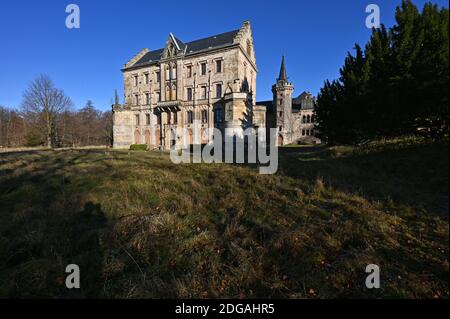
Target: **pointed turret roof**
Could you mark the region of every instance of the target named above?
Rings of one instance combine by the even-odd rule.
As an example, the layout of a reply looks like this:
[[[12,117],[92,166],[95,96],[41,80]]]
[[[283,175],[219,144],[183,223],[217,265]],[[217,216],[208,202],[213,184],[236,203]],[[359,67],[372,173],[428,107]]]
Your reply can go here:
[[[287,83],[287,74],[285,64],[285,58],[283,54],[282,59],[282,61],[278,81],[286,81]]]

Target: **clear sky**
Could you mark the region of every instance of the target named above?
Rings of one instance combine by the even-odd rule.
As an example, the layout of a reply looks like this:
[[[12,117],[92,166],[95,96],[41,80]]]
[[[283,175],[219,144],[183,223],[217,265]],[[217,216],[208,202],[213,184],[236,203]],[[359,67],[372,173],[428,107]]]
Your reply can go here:
[[[4,0],[0,6],[0,105],[17,108],[20,104],[23,92],[31,81],[42,72],[51,76],[57,87],[62,88],[73,99],[76,108],[82,107],[88,99],[93,100],[96,107],[107,111],[116,88],[123,95],[121,67],[144,47],[154,50],[163,47],[170,31],[185,42],[240,28],[244,20],[250,20],[253,29],[259,73],[257,79],[258,93],[257,100],[271,99],[271,86],[278,75],[282,52],[286,57],[288,76],[295,86],[295,96],[307,89],[316,95],[326,78],[333,79],[337,77],[347,51],[351,50],[356,42],[364,44],[370,36],[370,30],[365,27],[366,5],[373,3],[379,5],[381,12],[381,22],[388,26],[394,24],[394,10],[401,0],[288,0],[269,1],[265,0],[188,1],[121,0]],[[69,30],[65,25],[65,7],[72,2],[80,6],[81,13],[81,28]],[[448,1],[432,0],[438,5],[448,7]],[[425,1],[415,0],[421,9]]]

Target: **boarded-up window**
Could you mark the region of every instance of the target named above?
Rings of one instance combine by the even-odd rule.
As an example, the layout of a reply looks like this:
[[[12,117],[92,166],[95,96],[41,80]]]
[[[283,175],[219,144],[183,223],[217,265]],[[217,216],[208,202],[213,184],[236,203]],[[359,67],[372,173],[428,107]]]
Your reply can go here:
[[[166,101],[170,101],[171,95],[171,89],[169,85],[167,85],[166,88],[165,95],[165,99]]]
[[[176,84],[173,84],[172,86],[171,95],[171,99],[172,101],[177,100],[177,88]]]
[[[172,65],[171,74],[171,79],[173,80],[177,79],[177,67],[175,64],[173,67]]]
[[[186,73],[187,78],[193,77],[192,76],[192,66],[190,65],[188,66],[187,67],[187,75]]]
[[[202,86],[201,89],[201,95],[202,93],[201,97],[202,99],[206,99],[207,97],[207,88],[206,86]]]

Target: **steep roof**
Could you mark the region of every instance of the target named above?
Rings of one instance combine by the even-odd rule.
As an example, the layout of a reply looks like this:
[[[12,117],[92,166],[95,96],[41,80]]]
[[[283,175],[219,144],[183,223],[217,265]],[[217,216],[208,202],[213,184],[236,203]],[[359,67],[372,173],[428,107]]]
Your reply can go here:
[[[171,35],[178,45],[180,50],[184,51],[186,55],[194,54],[198,52],[210,50],[229,45],[233,44],[233,40],[240,30],[238,29],[232,31],[220,34],[197,40],[186,43],[184,43],[179,39],[172,35]],[[164,51],[164,48],[156,50],[147,52],[146,54],[130,67],[135,67],[153,63],[159,61]]]
[[[287,74],[285,64],[285,58],[283,54],[282,59],[282,61],[278,81],[287,81]]]
[[[300,94],[297,98],[293,98],[292,101],[293,105],[298,104],[296,105],[300,105],[300,108],[304,110],[309,109],[314,109],[316,101],[315,98],[310,92],[304,91],[304,92]]]

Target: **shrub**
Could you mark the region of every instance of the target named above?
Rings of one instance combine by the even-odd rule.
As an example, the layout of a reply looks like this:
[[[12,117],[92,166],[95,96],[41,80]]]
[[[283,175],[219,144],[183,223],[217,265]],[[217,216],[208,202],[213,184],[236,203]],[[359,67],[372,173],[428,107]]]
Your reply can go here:
[[[148,146],[145,144],[134,144],[130,146],[130,150],[135,151],[146,151],[148,150]]]

